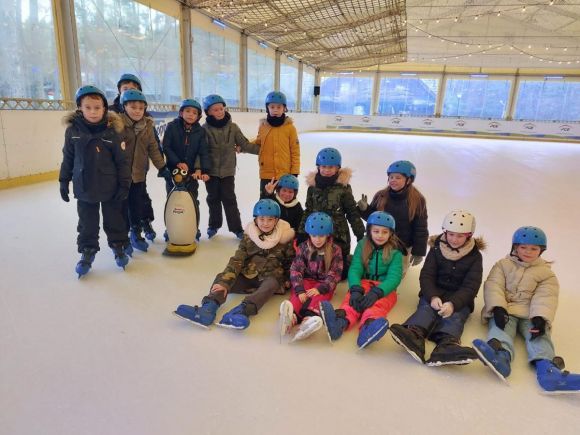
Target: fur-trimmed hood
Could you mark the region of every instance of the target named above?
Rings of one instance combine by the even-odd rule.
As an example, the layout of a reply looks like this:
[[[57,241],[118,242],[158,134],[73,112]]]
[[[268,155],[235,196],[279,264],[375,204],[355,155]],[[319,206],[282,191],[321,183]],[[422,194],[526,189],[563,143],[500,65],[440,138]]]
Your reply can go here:
[[[116,133],[121,133],[124,129],[124,123],[119,115],[111,111],[107,111],[107,128],[113,127]],[[82,118],[82,113],[78,110],[67,113],[63,118],[62,121],[65,127],[69,127],[73,125],[74,120],[78,117]]]
[[[343,167],[339,169],[337,183],[346,186],[350,183],[350,180],[352,176],[353,170],[347,167]],[[305,176],[305,179],[308,186],[315,186],[315,177],[319,170],[314,170],[316,171],[312,171]]]
[[[247,224],[245,232],[250,239],[261,249],[270,249],[279,244],[285,244],[291,242],[295,236],[295,232],[289,223],[281,219],[279,219],[273,231],[268,235],[263,237],[263,240],[259,238],[262,233],[253,220]]]
[[[475,244],[475,245],[480,251],[484,251],[487,247],[487,243],[481,236],[479,237],[474,238]],[[435,245],[435,241],[444,233],[436,235],[431,235],[428,239],[428,244],[431,248]]]

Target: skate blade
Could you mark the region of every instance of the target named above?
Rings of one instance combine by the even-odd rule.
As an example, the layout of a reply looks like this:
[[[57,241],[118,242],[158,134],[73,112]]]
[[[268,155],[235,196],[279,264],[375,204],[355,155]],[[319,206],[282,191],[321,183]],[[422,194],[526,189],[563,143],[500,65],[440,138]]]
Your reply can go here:
[[[407,353],[413,357],[416,361],[423,365],[424,363],[418,355],[412,351],[394,334],[393,334],[391,330],[391,336],[395,342],[405,349]]]
[[[360,346],[359,345],[358,351],[360,351],[366,348],[369,344],[373,343],[375,338],[388,328],[388,322],[384,327],[378,330],[370,337]]]
[[[430,367],[439,367],[447,365],[466,365],[471,363],[475,360],[471,359],[463,359],[465,360],[449,361],[444,362],[442,361],[435,361],[437,362],[431,361],[427,361],[425,364]]]
[[[328,329],[326,320],[324,312],[324,310],[320,309],[320,317],[321,317],[323,321],[323,325],[327,335],[328,339],[331,344],[333,344],[333,341],[331,337],[330,333]]]
[[[203,329],[207,330],[211,329],[209,327],[204,325],[200,323],[198,323],[186,317],[182,316],[175,311],[172,313],[177,317],[181,319],[185,320],[198,327]]]
[[[247,328],[241,327],[240,327],[232,325],[225,324],[219,323],[217,323],[216,326],[227,329],[239,330],[243,330]]]
[[[510,385],[506,378],[500,373],[499,373],[487,358],[480,352],[478,348],[474,346],[473,348],[474,350],[478,355],[480,359],[488,368],[492,370],[492,371],[498,378],[502,380],[505,385],[508,386]]]
[[[322,325],[318,325],[320,326],[304,331],[303,330],[301,335],[299,330],[294,336],[290,342],[291,343],[293,343],[297,341],[301,341],[306,339],[313,335],[315,333],[322,328]]]
[[[558,390],[554,391],[540,390],[541,395],[553,396],[566,395],[570,395],[579,394],[580,390]]]

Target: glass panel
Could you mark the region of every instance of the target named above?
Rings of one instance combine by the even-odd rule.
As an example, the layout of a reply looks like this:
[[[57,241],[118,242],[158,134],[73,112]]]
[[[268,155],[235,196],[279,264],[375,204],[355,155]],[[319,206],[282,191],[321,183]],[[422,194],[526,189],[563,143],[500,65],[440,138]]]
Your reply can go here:
[[[381,79],[380,86],[378,113],[382,115],[400,115],[423,116],[432,116],[435,112],[436,103],[439,83],[439,79],[435,78],[407,77],[385,77]]]
[[[561,80],[522,80],[519,84],[517,102],[514,117],[514,119],[535,120],[580,121],[580,82],[567,81]]]
[[[315,80],[315,74],[307,73],[305,69],[303,72],[302,89],[302,94],[301,111],[313,111],[313,92]]]
[[[338,76],[322,77],[321,80],[320,113],[330,114],[333,113],[342,114],[369,115],[370,111],[372,88],[372,77],[358,77],[350,75],[336,75]]]
[[[248,108],[265,109],[265,98],[268,93],[274,90],[274,84],[275,62],[272,58],[264,54],[259,53],[252,49],[248,49]]]
[[[298,81],[298,68],[281,62],[280,69],[280,90],[286,95],[287,99],[287,108],[290,110],[296,110],[296,101]]]
[[[505,118],[511,84],[511,80],[491,79],[474,79],[468,78],[462,79],[448,78],[446,85],[443,107],[443,116],[456,116],[478,118]]]

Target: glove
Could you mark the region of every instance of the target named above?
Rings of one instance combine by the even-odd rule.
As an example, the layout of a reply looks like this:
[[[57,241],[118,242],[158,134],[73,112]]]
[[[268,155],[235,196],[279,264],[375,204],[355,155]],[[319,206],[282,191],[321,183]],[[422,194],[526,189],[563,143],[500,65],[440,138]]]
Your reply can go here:
[[[410,260],[410,265],[413,266],[419,265],[422,261],[423,260],[423,256],[421,256],[411,255]]]
[[[531,322],[533,326],[530,330],[531,334],[531,339],[533,340],[545,334],[546,324],[546,323],[545,319],[539,316],[536,316],[531,319]]]
[[[125,201],[128,197],[129,191],[130,190],[126,189],[119,188],[113,198],[113,200],[118,201]]]
[[[361,198],[357,203],[357,208],[358,206],[359,210],[364,211],[368,208],[368,204],[367,199],[368,199],[366,194],[362,194]]]
[[[509,320],[509,316],[506,310],[502,307],[496,306],[492,310],[495,323],[499,328],[503,330]]]
[[[172,180],[172,176],[171,171],[166,167],[168,166],[164,166],[164,167],[160,169],[157,176],[160,178],[164,178],[168,181],[170,181]]]
[[[61,197],[64,202],[68,202],[70,201],[69,194],[69,183],[67,182],[60,182],[60,193]]]
[[[350,294],[349,305],[355,309],[356,311],[360,312],[363,311],[359,309],[359,305],[361,300],[363,299],[364,291],[362,287],[358,285],[353,285],[349,290]]]
[[[373,286],[369,292],[365,295],[359,304],[361,311],[363,311],[369,308],[377,301],[384,296],[383,290],[378,287]]]

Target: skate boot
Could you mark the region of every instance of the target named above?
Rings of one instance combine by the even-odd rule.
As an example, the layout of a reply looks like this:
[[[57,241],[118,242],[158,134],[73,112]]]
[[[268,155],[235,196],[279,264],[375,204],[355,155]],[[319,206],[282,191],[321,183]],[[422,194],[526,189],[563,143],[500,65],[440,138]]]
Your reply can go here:
[[[406,326],[398,324],[393,324],[390,328],[390,332],[392,337],[395,342],[403,347],[414,359],[422,364],[425,362],[425,332],[420,328],[414,325]]]
[[[163,234],[164,241],[167,242],[169,241],[169,238],[167,230],[165,230]]]
[[[132,226],[129,234],[131,245],[136,249],[147,253],[148,245],[145,240],[142,236],[141,231],[142,231],[140,226]]]
[[[124,270],[129,261],[129,257],[128,257],[122,244],[120,243],[116,243],[118,244],[115,244],[111,247],[114,254],[115,259],[117,266],[122,267]]]
[[[291,328],[295,325],[297,321],[296,316],[294,312],[293,306],[290,301],[286,300],[281,303],[279,311],[280,311],[280,318],[279,322],[280,328],[280,340],[286,335],[290,332]]]
[[[303,340],[309,337],[317,331],[323,326],[323,322],[321,317],[317,316],[314,316],[305,318],[300,325],[299,329],[291,341],[292,342]]]
[[[98,250],[94,248],[84,248],[82,251],[80,260],[77,264],[75,269],[79,279],[83,276],[88,273],[90,269],[95,258],[95,256]]]
[[[490,339],[487,343],[479,339],[473,341],[473,348],[481,361],[487,366],[501,379],[505,382],[507,382],[506,378],[510,375],[511,371],[510,361],[511,359],[509,352],[503,348],[498,339]]]
[[[129,242],[124,248],[125,253],[131,258],[134,251],[133,246]]]
[[[235,234],[238,239],[241,240],[243,239],[244,233],[243,231],[238,231],[240,232],[236,232]]]
[[[245,329],[249,326],[250,322],[249,318],[246,314],[245,308],[246,306],[244,302],[226,313],[218,324],[218,326],[226,328],[233,329],[241,330]]]
[[[198,228],[195,238],[196,242],[199,243],[201,237],[201,233],[199,229]]]
[[[209,240],[217,234],[217,229],[212,228],[208,228],[207,231],[207,235]]]
[[[543,388],[546,393],[554,394],[575,393],[580,393],[580,374],[573,374],[565,370],[564,369],[564,363],[563,359],[559,357],[555,357],[552,361],[545,359],[535,361],[538,383]]]
[[[426,364],[431,367],[435,366],[452,365],[466,365],[478,359],[477,353],[470,347],[465,347],[461,346],[459,341],[453,337],[447,336],[437,342],[437,345],[431,354],[431,357],[427,360]]]
[[[147,219],[143,219],[141,222],[143,230],[144,230],[145,236],[146,239],[152,242],[154,241],[156,237],[156,233],[153,228],[151,224],[151,220]]]
[[[388,329],[389,325],[387,319],[383,318],[377,318],[375,319],[368,319],[360,330],[359,335],[357,339],[357,344],[359,349],[363,349],[375,342],[379,340],[385,335]]]
[[[198,326],[207,329],[214,322],[219,305],[217,302],[211,299],[207,299],[202,302],[202,306],[179,305],[174,313],[176,315],[184,319],[189,321]]]
[[[327,301],[322,301],[320,304],[320,313],[327,332],[328,337],[331,342],[339,339],[347,328],[349,324],[348,320],[346,318],[346,314],[344,310],[337,310],[335,311],[331,303]]]

